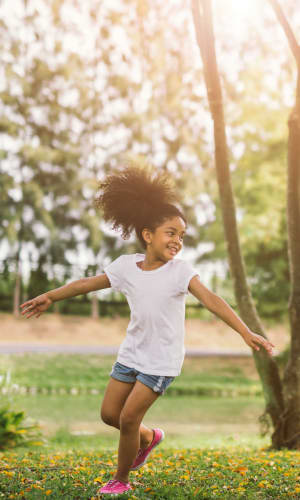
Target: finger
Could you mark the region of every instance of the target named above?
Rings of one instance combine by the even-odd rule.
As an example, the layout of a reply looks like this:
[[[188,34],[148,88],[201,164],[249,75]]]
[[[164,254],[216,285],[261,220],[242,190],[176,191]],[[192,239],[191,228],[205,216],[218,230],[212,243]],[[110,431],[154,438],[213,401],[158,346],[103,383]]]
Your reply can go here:
[[[259,343],[266,349],[270,348],[269,347],[269,342],[267,341],[263,338],[259,340]]]
[[[35,309],[35,307],[37,306],[33,305],[29,307],[28,307],[21,312],[22,315],[26,314],[34,309]]]
[[[271,349],[270,348],[269,344],[264,342],[263,341],[262,346],[267,350]]]
[[[27,306],[28,305],[32,304],[32,300],[28,300],[30,301],[27,301],[20,305],[20,308],[23,308]]]
[[[272,354],[273,350],[270,344],[267,344],[264,346],[267,351]]]
[[[35,309],[32,311],[28,311],[27,316],[26,314],[26,319],[28,319],[35,315],[37,312],[37,310]]]
[[[26,317],[26,319],[28,319],[36,314],[36,310],[32,310],[34,311],[29,312]]]

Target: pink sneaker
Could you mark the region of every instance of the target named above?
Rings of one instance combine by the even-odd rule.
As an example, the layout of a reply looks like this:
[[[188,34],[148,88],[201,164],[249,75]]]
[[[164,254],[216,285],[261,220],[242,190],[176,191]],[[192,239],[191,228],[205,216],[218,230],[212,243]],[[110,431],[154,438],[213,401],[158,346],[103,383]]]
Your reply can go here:
[[[130,485],[130,483],[126,483],[116,480],[111,480],[97,492],[99,493],[97,494],[107,494],[114,495],[116,496],[126,492],[132,489]]]
[[[130,470],[137,470],[143,466],[146,462],[150,453],[164,438],[164,431],[160,429],[153,429],[154,431],[154,437],[150,445],[144,450],[140,449],[134,462],[132,465]]]

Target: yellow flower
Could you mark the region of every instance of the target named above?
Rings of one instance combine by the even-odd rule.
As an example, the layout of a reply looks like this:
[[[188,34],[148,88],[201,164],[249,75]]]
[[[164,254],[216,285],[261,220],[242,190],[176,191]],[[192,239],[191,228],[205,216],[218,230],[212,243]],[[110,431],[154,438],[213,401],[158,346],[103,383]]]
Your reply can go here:
[[[47,496],[51,494],[52,492],[52,490],[47,490],[45,493]]]
[[[2,473],[10,477],[11,477],[16,473],[13,471],[8,471],[4,470],[3,472],[2,470]]]
[[[242,475],[245,475],[246,473],[247,471],[248,473],[248,469],[249,468],[245,467],[241,466],[243,467],[239,467],[233,470],[236,472],[238,472]]]

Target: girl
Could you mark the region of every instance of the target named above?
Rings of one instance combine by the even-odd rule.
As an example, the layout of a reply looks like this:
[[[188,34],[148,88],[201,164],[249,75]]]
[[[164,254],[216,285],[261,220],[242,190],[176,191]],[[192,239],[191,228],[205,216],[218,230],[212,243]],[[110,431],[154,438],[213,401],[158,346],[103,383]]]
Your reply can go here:
[[[177,197],[166,175],[133,166],[108,176],[100,185],[101,193],[95,203],[104,211],[104,220],[113,222],[113,229],[121,229],[124,240],[134,230],[145,252],[120,256],[104,269],[104,273],[97,276],[78,280],[39,296],[22,304],[22,315],[39,317],[53,302],[93,291],[110,287],[125,294],[131,310],[131,316],[126,336],[119,350],[117,360],[113,365],[101,408],[101,417],[105,423],[120,430],[118,457],[118,467],[113,479],[98,491],[102,494],[120,494],[132,489],[129,482],[129,471],[138,469],[144,465],[150,453],[164,438],[164,433],[160,428],[150,429],[142,423],[143,417],[150,407],[180,373],[184,357],[184,332],[185,296],[189,291],[206,307],[239,333],[250,347],[258,350],[261,344],[271,356],[273,344],[250,330],[223,299],[207,289],[200,281],[197,271],[188,263],[176,257],[182,247],[187,225],[186,218],[176,204]]]

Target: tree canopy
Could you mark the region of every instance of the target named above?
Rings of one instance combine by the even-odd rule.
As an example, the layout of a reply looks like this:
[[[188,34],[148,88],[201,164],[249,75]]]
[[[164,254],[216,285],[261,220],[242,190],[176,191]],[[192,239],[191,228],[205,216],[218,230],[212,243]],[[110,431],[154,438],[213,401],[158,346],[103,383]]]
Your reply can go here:
[[[184,209],[190,222],[185,244],[208,282],[219,273],[219,286],[227,299],[233,299],[228,267],[215,174],[208,105],[206,101],[202,63],[196,49],[191,14],[184,1],[169,2],[125,0],[117,2],[88,0],[82,4],[68,0],[50,1],[16,0],[13,9],[8,0],[3,0],[1,7],[0,39],[2,58],[2,81],[0,95],[0,153],[1,159],[0,208],[1,259],[12,258],[32,262],[49,273],[56,263],[92,264],[101,268],[106,261],[122,253],[141,250],[133,239],[125,242],[111,232],[93,208],[93,199],[97,191],[97,182],[112,168],[118,168],[128,161],[146,161],[171,173],[184,196]],[[271,316],[283,314],[288,297],[287,242],[285,215],[286,170],[285,147],[287,136],[286,120],[291,103],[290,82],[295,76],[291,57],[280,49],[283,41],[270,13],[264,8],[260,18],[243,25],[244,33],[237,35],[230,22],[229,9],[234,13],[234,2],[215,0],[214,5],[218,32],[217,47],[225,93],[225,109],[230,149],[230,166],[237,209],[240,237],[248,275],[260,313]],[[295,14],[296,5],[293,0],[286,0],[286,9]]]

